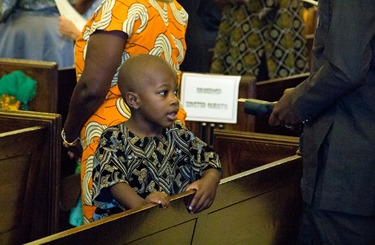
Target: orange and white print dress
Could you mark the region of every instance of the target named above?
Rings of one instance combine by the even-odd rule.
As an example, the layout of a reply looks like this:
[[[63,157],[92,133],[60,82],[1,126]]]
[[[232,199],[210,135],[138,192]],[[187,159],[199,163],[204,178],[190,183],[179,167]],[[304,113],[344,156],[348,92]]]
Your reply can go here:
[[[85,65],[85,57],[87,45],[91,35],[97,30],[112,31],[123,31],[128,35],[128,39],[122,55],[122,62],[131,57],[138,54],[149,54],[162,57],[167,61],[179,72],[179,66],[183,61],[186,49],[185,36],[188,18],[188,14],[176,0],[106,0],[99,7],[87,23],[80,38],[76,41],[75,50],[75,63],[78,83]],[[81,131],[82,146],[83,150],[81,168],[81,183],[84,223],[88,223],[92,220],[92,216],[95,208],[92,204],[92,182],[93,156],[98,144],[98,140],[103,130],[110,126],[126,121],[130,117],[130,113],[123,100],[117,85],[117,72],[111,83],[111,87],[104,102],[92,116],[88,120],[83,127]],[[179,120],[184,121],[186,115],[185,111],[181,108],[177,116]]]

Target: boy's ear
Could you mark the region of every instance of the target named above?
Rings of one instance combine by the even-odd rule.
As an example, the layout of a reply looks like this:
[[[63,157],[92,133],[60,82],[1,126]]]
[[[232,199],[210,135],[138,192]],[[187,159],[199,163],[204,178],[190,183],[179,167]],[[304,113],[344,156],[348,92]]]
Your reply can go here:
[[[135,109],[138,109],[139,105],[138,95],[136,93],[132,92],[127,92],[125,95],[125,99],[128,106]]]

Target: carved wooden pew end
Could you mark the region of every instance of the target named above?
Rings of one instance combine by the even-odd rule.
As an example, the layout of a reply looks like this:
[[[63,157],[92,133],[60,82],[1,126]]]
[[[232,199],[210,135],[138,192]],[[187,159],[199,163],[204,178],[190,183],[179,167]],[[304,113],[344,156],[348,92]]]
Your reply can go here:
[[[4,244],[19,244],[25,242],[30,241],[31,237],[32,216],[38,201],[36,198],[38,174],[42,165],[41,160],[45,137],[47,130],[45,127],[30,127],[23,129],[0,133],[0,204],[2,215],[2,222],[0,222],[0,240]]]
[[[60,161],[61,141],[60,137],[61,125],[61,118],[59,114],[27,111],[8,111],[0,110],[0,131],[4,136],[15,130],[19,130],[23,131],[31,127],[39,127],[43,128],[42,141],[38,140],[40,135],[27,137],[24,141],[11,144],[11,140],[17,136],[17,134],[8,141],[12,148],[5,148],[6,145],[0,147],[0,157],[3,157],[6,163],[9,159],[4,156],[11,153],[19,156],[20,160],[13,163],[13,170],[9,167],[7,172],[0,171],[3,175],[8,177],[17,172],[21,175],[21,170],[16,168],[17,165],[20,168],[25,165],[20,166],[23,161],[21,156],[30,151],[26,148],[34,149],[34,145],[42,145],[34,151],[41,156],[38,162],[33,164],[39,167],[35,170],[36,166],[29,169],[29,175],[17,176],[13,178],[15,183],[20,176],[25,181],[29,178],[34,178],[32,182],[25,182],[27,185],[14,190],[14,196],[16,196],[17,192],[24,191],[26,195],[32,195],[32,197],[28,196],[25,200],[36,199],[38,205],[28,206],[16,215],[12,218],[20,218],[26,215],[28,220],[25,224],[21,223],[20,230],[14,235],[16,236],[22,231],[25,236],[22,236],[22,242],[25,242],[49,235],[58,231],[59,219],[58,215],[59,209],[59,205]],[[10,215],[12,211],[5,211],[2,205],[7,205],[8,201],[3,199],[5,197],[1,196],[0,206],[4,213]],[[12,208],[23,207],[21,199],[12,201]],[[5,185],[0,185],[7,190],[7,186],[12,183],[10,182]],[[24,230],[26,223],[28,232]],[[3,241],[1,237],[0,241]]]

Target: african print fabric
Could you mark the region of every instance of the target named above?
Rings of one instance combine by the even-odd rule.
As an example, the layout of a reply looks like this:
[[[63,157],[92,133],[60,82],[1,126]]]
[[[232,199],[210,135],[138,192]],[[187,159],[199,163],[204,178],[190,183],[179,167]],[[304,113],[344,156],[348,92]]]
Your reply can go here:
[[[94,215],[94,220],[96,220],[124,210],[110,194],[110,187],[118,183],[125,183],[131,186],[142,198],[146,198],[151,192],[164,192],[169,195],[173,195],[184,191],[189,184],[201,178],[204,171],[210,168],[220,169],[221,167],[218,155],[202,141],[198,138],[178,121],[170,127],[163,130],[163,135],[156,137],[146,137],[142,139],[136,136],[128,129],[124,123],[106,129],[101,138],[94,159],[93,182],[93,202],[98,207]]]
[[[211,67],[211,73],[238,75],[250,75],[258,77],[261,67],[265,67],[266,78],[275,78],[298,74],[307,72],[308,64],[305,33],[304,32],[304,24],[301,11],[302,7],[300,0],[250,0],[244,5],[229,6],[224,10],[223,15],[214,49],[214,55]]]
[[[183,61],[186,49],[185,38],[188,16],[185,10],[175,1],[168,3],[166,1],[146,0],[105,0],[87,23],[81,36],[76,42],[75,51],[77,78],[79,78],[84,68],[85,63],[86,47],[91,35],[97,30],[113,31],[118,30],[124,32],[129,36],[122,57],[122,62],[132,56],[139,54],[145,54],[156,55],[162,57],[174,67],[177,73],[179,70],[179,66]],[[81,172],[81,179],[82,201],[84,217],[84,223],[90,223],[95,208],[92,205],[92,184],[93,154],[97,147],[99,138],[104,129],[110,126],[118,124],[125,121],[130,116],[130,112],[124,103],[117,85],[117,72],[112,81],[110,90],[107,95],[106,99],[100,107],[88,120],[81,131],[81,141],[83,149]],[[180,109],[177,118],[184,121],[186,114],[184,110]]]

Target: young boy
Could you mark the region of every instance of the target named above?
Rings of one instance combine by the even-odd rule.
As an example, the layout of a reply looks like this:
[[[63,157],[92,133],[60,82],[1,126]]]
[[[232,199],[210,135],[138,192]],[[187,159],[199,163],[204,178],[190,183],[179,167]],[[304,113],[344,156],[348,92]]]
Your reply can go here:
[[[94,159],[93,182],[93,201],[96,208],[93,221],[127,209],[136,208],[148,203],[160,204],[165,209],[169,204],[169,196],[174,194],[193,189],[197,191],[187,207],[190,212],[196,213],[210,207],[214,199],[221,174],[221,167],[218,155],[184,126],[176,118],[179,107],[177,75],[174,69],[162,58],[146,54],[134,56],[124,62],[120,69],[118,83],[122,95],[131,112],[131,117],[125,122],[106,129],[102,135]]]

